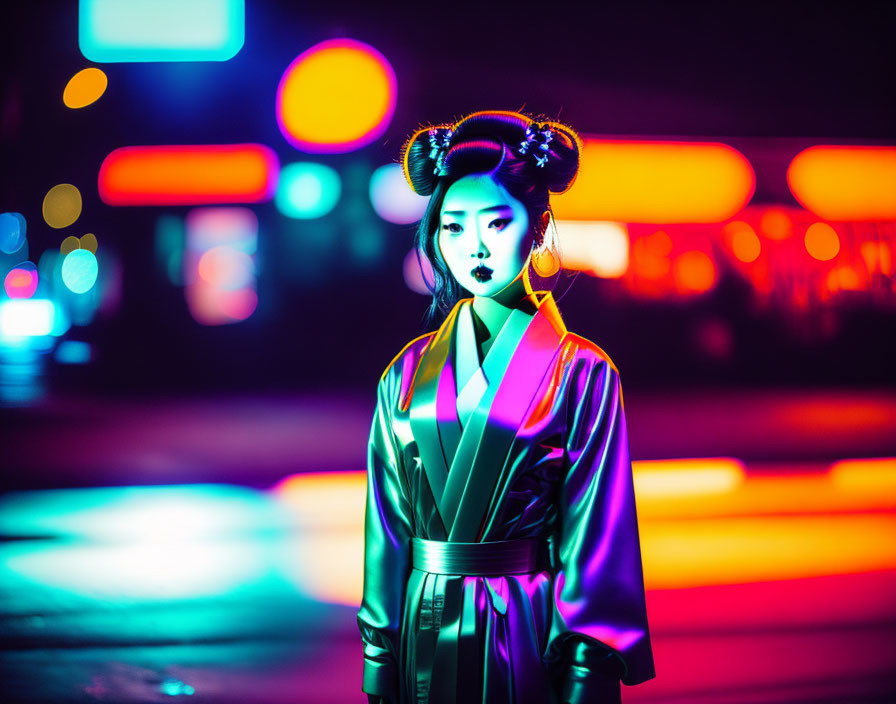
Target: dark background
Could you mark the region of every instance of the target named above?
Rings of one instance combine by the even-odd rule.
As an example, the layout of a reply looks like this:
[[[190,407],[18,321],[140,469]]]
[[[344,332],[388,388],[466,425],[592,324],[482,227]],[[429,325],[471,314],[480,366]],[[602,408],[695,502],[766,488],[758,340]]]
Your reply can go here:
[[[804,138],[816,143],[896,139],[895,2],[537,4],[369,3],[247,2],[245,44],[234,59],[221,63],[100,64],[109,77],[109,89],[95,105],[81,110],[66,109],[60,96],[71,75],[89,65],[77,48],[77,2],[16,2],[3,8],[0,208],[25,214],[32,260],[70,234],[96,233],[101,247],[118,255],[124,271],[121,309],[67,335],[95,343],[96,364],[52,370],[55,386],[117,393],[166,393],[173,390],[300,389],[368,390],[404,343],[422,333],[427,299],[406,289],[400,264],[412,244],[413,228],[379,221],[366,199],[366,179],[374,168],[397,159],[402,140],[419,124],[452,120],[476,109],[517,109],[550,115],[587,134],[730,138]],[[398,101],[394,119],[382,139],[355,153],[309,157],[334,166],[364,212],[340,206],[319,221],[294,221],[279,215],[272,203],[251,206],[259,216],[259,307],[250,319],[237,325],[204,328],[189,317],[182,290],[168,282],[154,255],[155,222],[160,214],[186,214],[188,207],[117,208],[103,205],[96,192],[96,175],[104,156],[117,147],[133,144],[258,142],[274,148],[283,164],[306,157],[286,144],[274,120],[274,96],[282,71],[298,53],[321,40],[346,35],[372,44],[388,57],[398,77]],[[622,294],[617,283],[580,275],[559,304],[568,326],[606,349],[631,387],[896,385],[893,314],[859,305],[837,310],[838,330],[832,337],[797,337],[787,311],[753,311],[749,284],[728,275],[715,291],[693,303],[635,301]],[[85,201],[82,216],[72,227],[56,232],[41,221],[41,202],[47,190],[60,181],[78,185]],[[727,321],[733,333],[734,355],[724,362],[704,358],[695,344],[696,327],[707,318]],[[365,227],[386,240],[382,259],[372,262],[350,257],[342,243]]]

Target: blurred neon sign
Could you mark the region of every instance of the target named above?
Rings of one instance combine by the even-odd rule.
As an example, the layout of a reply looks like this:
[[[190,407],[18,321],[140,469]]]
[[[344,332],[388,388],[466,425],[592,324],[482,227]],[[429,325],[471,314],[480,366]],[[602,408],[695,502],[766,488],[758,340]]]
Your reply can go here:
[[[245,11],[244,0],[79,0],[79,47],[85,58],[98,63],[127,62],[203,61],[225,61],[237,54],[244,44],[245,34]]]
[[[251,203],[271,200],[276,190],[280,162],[272,150],[260,144],[217,145],[128,146],[114,150],[103,161],[97,178],[100,198],[108,205],[192,205],[216,203]]]

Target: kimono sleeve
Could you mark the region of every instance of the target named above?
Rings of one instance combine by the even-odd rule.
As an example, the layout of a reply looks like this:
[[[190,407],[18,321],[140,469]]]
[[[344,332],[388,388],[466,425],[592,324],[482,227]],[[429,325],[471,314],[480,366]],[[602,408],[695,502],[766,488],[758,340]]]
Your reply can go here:
[[[571,381],[566,449],[568,457],[567,470],[559,490],[559,514],[553,539],[556,558],[552,626],[545,660],[559,668],[563,691],[562,701],[577,704],[618,699],[619,681],[630,686],[655,677],[655,672],[647,618],[639,535],[632,471],[619,373],[609,360],[597,359],[580,366]]]
[[[377,405],[368,445],[366,505],[365,509],[363,594],[357,620],[362,639],[364,656],[362,692],[383,697],[394,703],[399,701],[401,619],[408,575],[410,570],[410,538],[413,534],[411,512],[404,486],[399,458],[390,420],[391,408],[388,379],[385,374],[378,386]]]

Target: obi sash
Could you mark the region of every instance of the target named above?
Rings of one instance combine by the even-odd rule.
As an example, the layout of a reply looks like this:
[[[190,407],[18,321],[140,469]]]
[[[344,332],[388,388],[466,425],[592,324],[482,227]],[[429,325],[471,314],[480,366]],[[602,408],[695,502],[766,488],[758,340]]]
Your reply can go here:
[[[412,568],[435,574],[447,574],[477,576],[494,576],[532,573],[549,567],[545,542],[537,538],[531,538],[475,543],[436,541],[413,537],[412,542]]]
[[[434,541],[413,537],[411,541],[413,568],[424,572],[417,638],[415,697],[416,704],[454,704],[458,702],[478,700],[481,685],[478,658],[481,634],[477,634],[477,591],[484,592],[486,602],[495,615],[497,627],[505,629],[504,641],[510,640],[504,618],[509,605],[494,589],[490,577],[499,579],[504,575],[527,574],[549,569],[550,540],[531,538],[473,543]],[[481,576],[481,583],[469,582]]]

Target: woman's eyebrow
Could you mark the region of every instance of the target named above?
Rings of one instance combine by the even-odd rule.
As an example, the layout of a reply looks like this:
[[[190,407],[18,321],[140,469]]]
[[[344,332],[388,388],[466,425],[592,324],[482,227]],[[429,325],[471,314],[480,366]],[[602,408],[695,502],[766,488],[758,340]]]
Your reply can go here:
[[[482,213],[505,210],[512,210],[511,206],[504,204],[500,205],[492,206],[481,209],[479,212]],[[454,210],[452,211],[444,211],[443,214],[446,215],[463,215],[467,212],[463,210]]]

